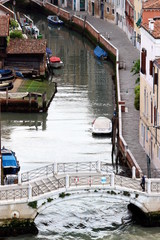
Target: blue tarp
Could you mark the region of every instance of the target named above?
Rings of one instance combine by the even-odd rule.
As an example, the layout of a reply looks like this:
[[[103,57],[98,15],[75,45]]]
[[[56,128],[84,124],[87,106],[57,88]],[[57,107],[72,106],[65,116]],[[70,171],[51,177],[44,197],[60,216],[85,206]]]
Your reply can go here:
[[[17,168],[18,167],[17,162],[14,156],[15,155],[9,154],[7,154],[3,155],[2,153],[2,163],[4,168],[7,167],[12,167]]]
[[[51,49],[47,48],[46,49],[46,53],[48,54],[52,54],[52,53]]]
[[[107,57],[108,55],[108,53],[98,46],[94,49],[94,54],[99,58],[103,57]]]

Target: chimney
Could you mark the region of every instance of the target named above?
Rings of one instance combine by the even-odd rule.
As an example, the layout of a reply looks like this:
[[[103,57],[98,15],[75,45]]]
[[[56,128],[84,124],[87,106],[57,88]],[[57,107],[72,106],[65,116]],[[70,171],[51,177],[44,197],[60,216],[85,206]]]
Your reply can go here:
[[[153,31],[154,29],[154,23],[155,21],[151,18],[147,19],[149,20],[149,30]]]

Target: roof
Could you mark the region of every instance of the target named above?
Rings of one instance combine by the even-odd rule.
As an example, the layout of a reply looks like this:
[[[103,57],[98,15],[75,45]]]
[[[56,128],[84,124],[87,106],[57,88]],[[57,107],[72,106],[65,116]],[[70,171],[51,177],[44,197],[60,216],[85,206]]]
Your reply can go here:
[[[42,39],[10,39],[10,41],[7,48],[7,54],[45,54],[46,52],[46,40]]]
[[[0,37],[7,37],[9,34],[9,16],[7,15],[0,15]]]
[[[143,9],[151,9],[154,10],[152,9],[160,10],[160,0],[153,0],[155,1],[151,0],[146,0],[148,1],[143,2]]]
[[[154,22],[154,29],[152,30],[149,29],[149,19],[148,22],[145,22],[141,24],[141,28],[142,27],[147,31],[156,39],[160,39],[160,19],[159,18],[155,19],[157,18],[153,18]]]

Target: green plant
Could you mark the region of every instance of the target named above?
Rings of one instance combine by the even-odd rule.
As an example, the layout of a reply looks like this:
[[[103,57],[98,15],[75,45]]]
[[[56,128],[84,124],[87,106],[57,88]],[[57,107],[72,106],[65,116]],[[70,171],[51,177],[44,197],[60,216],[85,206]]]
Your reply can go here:
[[[23,38],[22,32],[18,30],[13,30],[15,31],[11,31],[10,34],[10,38],[15,38],[13,39],[18,38]]]
[[[11,28],[15,29],[16,28],[19,26],[17,21],[13,19],[12,20],[11,18],[10,23]]]
[[[133,75],[139,74],[138,75],[140,74],[140,59],[139,59],[137,60],[136,61],[133,66],[131,70],[132,73],[133,71]]]
[[[135,96],[134,105],[137,111],[138,109],[139,111],[140,105],[140,84],[139,86],[140,80],[140,59],[138,59],[134,64],[131,70],[132,73],[133,71],[133,75],[136,75],[137,73],[138,76],[136,80],[136,84],[138,84],[135,88]]]
[[[29,206],[35,209],[37,208],[37,201],[32,201],[34,202],[29,202],[28,205]]]
[[[130,193],[126,191],[125,192],[124,190],[123,195],[126,196],[130,197]]]
[[[138,109],[139,111],[140,105],[140,85],[137,85],[135,88],[135,94],[134,105],[137,111]]]
[[[52,198],[48,198],[47,201],[48,202],[52,202],[54,200]]]

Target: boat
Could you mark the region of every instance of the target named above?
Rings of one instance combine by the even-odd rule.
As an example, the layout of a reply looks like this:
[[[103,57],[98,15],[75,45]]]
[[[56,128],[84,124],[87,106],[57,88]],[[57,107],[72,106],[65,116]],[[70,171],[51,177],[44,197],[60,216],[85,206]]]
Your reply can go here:
[[[6,91],[7,89],[10,90],[13,88],[13,83],[11,82],[7,82],[9,83],[0,83],[0,91]]]
[[[8,69],[0,69],[0,74],[2,77],[10,75],[12,75],[12,70]]]
[[[27,34],[34,36],[36,38],[42,38],[42,36],[39,31],[39,30],[35,24],[34,26],[33,20],[28,16],[24,14],[19,14],[19,21],[22,28],[23,29],[25,30]]]
[[[94,50],[94,54],[97,58],[102,59],[102,60],[107,59],[108,53],[101,48],[102,47],[97,46]]]
[[[14,75],[3,75],[5,76],[0,75],[0,82],[12,80],[14,79]]]
[[[4,177],[6,177],[8,175],[14,175],[18,174],[18,173],[20,170],[20,166],[15,154],[16,153],[11,150],[7,149],[4,146],[1,150],[2,158],[2,166]]]
[[[51,24],[58,25],[62,25],[64,22],[62,20],[61,21],[57,15],[49,15],[47,18],[48,22]]]
[[[53,56],[49,58],[49,62],[48,63],[50,67],[55,68],[60,68],[64,66],[64,64],[59,57]]]
[[[93,121],[92,126],[92,134],[95,135],[111,135],[112,131],[112,122],[109,118],[102,116],[101,116],[97,118]]]

